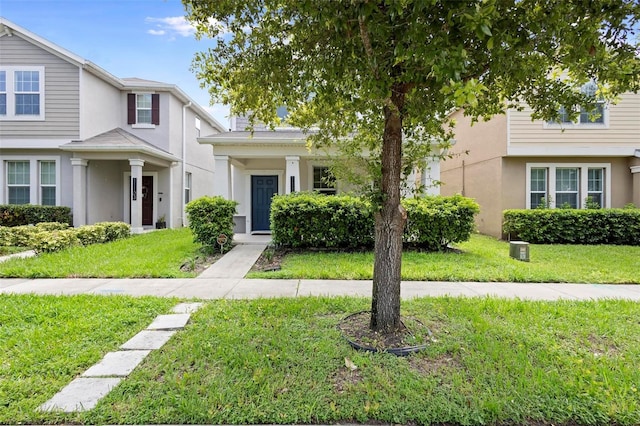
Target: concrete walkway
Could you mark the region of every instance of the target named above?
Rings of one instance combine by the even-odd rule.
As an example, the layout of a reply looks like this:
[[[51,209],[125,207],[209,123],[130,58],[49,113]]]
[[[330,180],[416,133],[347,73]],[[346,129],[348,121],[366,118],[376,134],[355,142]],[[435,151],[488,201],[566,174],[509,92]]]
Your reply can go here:
[[[112,294],[207,299],[245,299],[278,297],[331,296],[371,296],[372,284],[371,280],[353,281],[346,280],[244,279],[247,273],[270,241],[270,236],[240,235],[235,236],[236,246],[196,278],[180,279],[44,279],[0,278],[0,293],[27,293],[60,295],[87,294],[107,295]],[[518,298],[528,300],[583,300],[615,298],[640,301],[640,285],[584,284],[516,283],[442,282],[434,281],[406,281],[401,284],[401,297],[405,299],[428,296],[449,296]]]

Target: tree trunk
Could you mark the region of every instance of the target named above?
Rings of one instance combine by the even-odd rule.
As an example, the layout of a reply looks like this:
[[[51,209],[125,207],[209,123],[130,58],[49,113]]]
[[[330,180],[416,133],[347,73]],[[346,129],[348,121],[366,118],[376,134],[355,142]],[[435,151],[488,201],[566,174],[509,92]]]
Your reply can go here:
[[[385,120],[385,126],[383,138],[381,191],[383,195],[382,206],[375,218],[375,253],[371,318],[370,328],[383,333],[392,332],[400,328],[400,295],[401,273],[402,240],[404,225],[406,221],[406,212],[400,203],[401,197],[402,148],[402,110],[405,94],[401,87],[394,87],[391,99],[392,105],[385,106],[384,110]]]

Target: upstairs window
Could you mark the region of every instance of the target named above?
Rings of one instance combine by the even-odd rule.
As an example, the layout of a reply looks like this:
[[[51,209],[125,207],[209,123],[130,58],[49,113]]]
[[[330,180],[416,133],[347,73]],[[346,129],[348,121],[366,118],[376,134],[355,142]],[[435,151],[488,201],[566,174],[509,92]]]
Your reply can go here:
[[[600,99],[597,99],[599,95],[597,93],[598,88],[596,82],[589,82],[581,87],[581,92],[591,98],[596,99],[596,106],[592,109],[587,109],[584,107],[571,107],[563,106],[559,108],[557,120],[548,122],[549,125],[555,125],[559,124],[563,126],[602,125],[606,125],[606,110],[604,100]],[[573,111],[578,113],[576,118],[572,120],[569,113]]]
[[[138,94],[131,93],[127,95],[127,123],[133,125],[133,127],[146,128],[144,127],[152,128],[160,124],[159,103],[159,94],[152,94],[148,93]]]
[[[6,79],[6,71],[0,71],[0,116],[6,116],[7,112],[7,100]]]
[[[337,194],[335,182],[335,178],[327,166],[314,166],[313,169],[313,190],[320,193],[327,195],[333,195]]]
[[[0,67],[0,120],[13,120],[17,121],[32,120],[44,120],[44,67],[31,67],[11,66],[9,67]]]

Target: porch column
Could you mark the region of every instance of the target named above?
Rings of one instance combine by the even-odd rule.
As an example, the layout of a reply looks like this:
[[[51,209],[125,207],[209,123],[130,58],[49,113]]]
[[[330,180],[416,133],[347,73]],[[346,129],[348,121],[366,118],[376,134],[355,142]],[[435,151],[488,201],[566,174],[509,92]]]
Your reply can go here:
[[[73,172],[73,226],[76,227],[82,226],[87,224],[87,190],[86,173],[88,162],[87,160],[80,158],[72,158],[71,161]]]
[[[300,169],[299,165],[300,157],[298,156],[285,156],[286,164],[285,193],[288,194],[299,191],[301,190],[300,173]]]
[[[142,219],[142,169],[144,165],[144,160],[136,159],[130,159],[129,162],[131,169],[131,232],[135,234],[143,232]]]
[[[215,174],[213,191],[215,195],[221,196],[228,200],[231,199],[231,168],[229,156],[218,156],[214,155],[214,166]]]
[[[640,207],[640,166],[631,166],[631,171],[633,178],[632,192],[633,196],[632,201],[635,206]]]
[[[432,195],[440,195],[440,187],[439,183],[440,179],[440,161],[438,157],[431,157],[425,160],[425,168],[422,173],[421,182],[425,190],[425,194]]]

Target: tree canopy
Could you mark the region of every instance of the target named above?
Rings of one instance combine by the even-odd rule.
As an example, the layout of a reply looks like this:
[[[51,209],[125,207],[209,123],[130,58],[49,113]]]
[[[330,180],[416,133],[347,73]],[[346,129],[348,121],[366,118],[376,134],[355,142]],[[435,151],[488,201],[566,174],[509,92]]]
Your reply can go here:
[[[369,154],[369,170],[378,195],[381,215],[376,220],[376,257],[372,327],[387,330],[397,328],[399,321],[399,300],[401,236],[405,218],[399,203],[402,177],[430,152],[434,138],[445,146],[451,134],[450,112],[459,107],[474,118],[487,118],[525,102],[533,108],[535,117],[555,119],[561,106],[578,104],[593,105],[596,100],[639,88],[639,46],[636,32],[640,15],[640,5],[634,0],[353,0],[349,1],[299,0],[184,0],[188,19],[197,26],[197,37],[214,39],[209,49],[196,55],[193,68],[216,102],[230,104],[232,113],[246,113],[263,122],[277,123],[276,108],[285,104],[290,111],[289,122],[297,127],[318,129],[313,143],[341,143],[345,154],[356,156],[366,150]],[[393,307],[393,313],[377,319],[376,304],[382,301]],[[596,81],[599,89],[595,96],[580,91],[580,86],[589,81]]]

